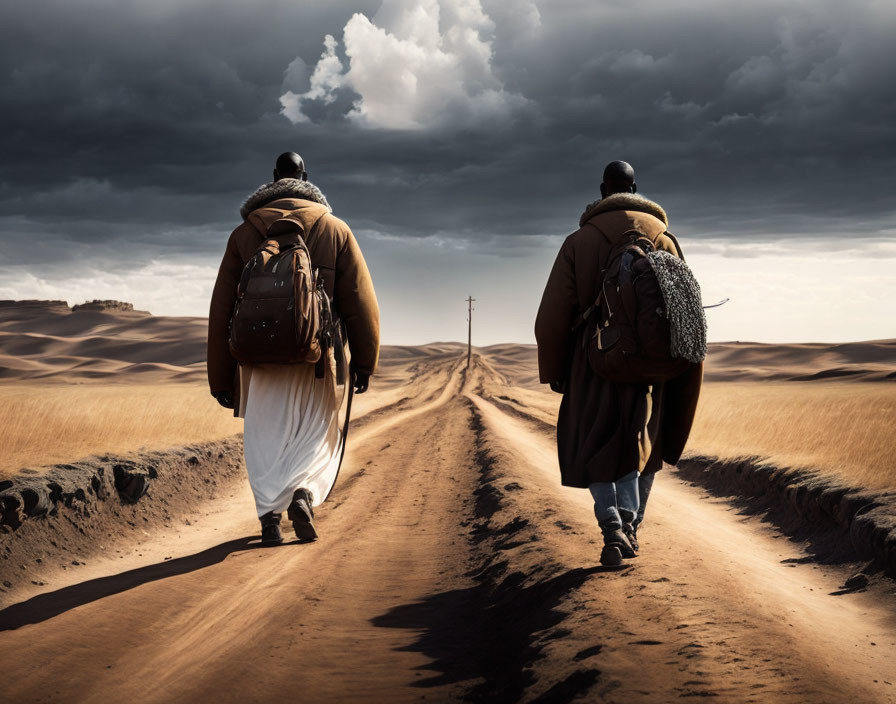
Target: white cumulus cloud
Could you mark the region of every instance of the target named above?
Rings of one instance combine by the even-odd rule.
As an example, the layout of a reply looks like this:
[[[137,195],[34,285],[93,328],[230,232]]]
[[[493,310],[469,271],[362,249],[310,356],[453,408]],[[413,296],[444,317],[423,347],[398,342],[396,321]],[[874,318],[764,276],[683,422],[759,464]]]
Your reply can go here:
[[[506,90],[492,64],[495,24],[483,10],[480,0],[385,0],[373,18],[356,12],[344,27],[342,42],[348,66],[344,67],[338,53],[339,43],[329,34],[324,41],[325,49],[312,74],[310,89],[302,93],[287,91],[281,96],[282,114],[295,123],[310,121],[304,107],[310,102],[334,103],[339,89],[350,89],[357,97],[346,114],[349,119],[364,127],[409,130],[464,124],[507,118],[530,102],[522,95]]]
[[[321,100],[325,103],[332,103],[335,99],[335,92],[343,83],[343,65],[336,53],[338,43],[334,37],[328,34],[324,40],[324,51],[315,67],[310,80],[310,89],[301,95],[288,90],[280,99],[283,114],[294,123],[307,122],[308,118],[301,110],[302,100]],[[288,68],[287,77],[292,72]],[[296,61],[289,65],[293,67]]]

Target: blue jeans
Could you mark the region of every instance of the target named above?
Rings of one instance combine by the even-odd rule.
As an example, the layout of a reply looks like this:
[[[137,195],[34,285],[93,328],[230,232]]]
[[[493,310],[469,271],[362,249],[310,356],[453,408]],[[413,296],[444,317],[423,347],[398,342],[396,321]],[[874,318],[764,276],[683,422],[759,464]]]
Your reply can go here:
[[[600,526],[612,529],[621,528],[623,524],[633,524],[637,519],[640,507],[639,484],[639,472],[636,470],[613,482],[596,482],[589,485],[589,489],[595,501],[594,512]]]
[[[639,505],[636,516],[632,524],[635,530],[643,521],[646,505],[656,474],[655,472],[647,474],[641,474],[638,479],[639,501]]]
[[[600,525],[615,529],[629,522],[635,530],[643,522],[646,505],[655,477],[655,473],[643,474],[634,471],[614,482],[593,483],[588,487],[595,501],[594,512]]]

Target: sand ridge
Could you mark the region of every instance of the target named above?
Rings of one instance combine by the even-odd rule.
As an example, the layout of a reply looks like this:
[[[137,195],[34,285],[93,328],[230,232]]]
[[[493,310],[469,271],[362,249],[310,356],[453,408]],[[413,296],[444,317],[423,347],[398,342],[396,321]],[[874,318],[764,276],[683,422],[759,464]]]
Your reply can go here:
[[[205,378],[207,318],[199,317],[167,317],[126,309],[127,304],[108,302],[104,305],[70,308],[63,302],[32,302],[27,305],[0,301],[0,381],[49,380],[64,382],[107,381],[121,382],[198,381]],[[707,381],[766,380],[812,380],[843,379],[871,381],[896,380],[896,339],[840,344],[766,344],[746,342],[710,343],[706,371]],[[493,364],[517,386],[539,387],[535,345],[501,344],[477,349],[493,360]],[[384,346],[380,355],[385,363],[462,351],[462,344],[450,342],[416,346]]]

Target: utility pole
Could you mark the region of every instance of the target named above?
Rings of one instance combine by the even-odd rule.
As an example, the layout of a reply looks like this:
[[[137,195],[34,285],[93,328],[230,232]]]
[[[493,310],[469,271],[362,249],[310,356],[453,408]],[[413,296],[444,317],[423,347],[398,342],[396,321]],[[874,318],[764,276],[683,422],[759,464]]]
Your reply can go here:
[[[468,343],[467,364],[467,368],[471,367],[470,366],[471,354],[471,338],[472,316],[473,307],[472,304],[477,299],[474,299],[469,295],[467,300],[468,306]]]

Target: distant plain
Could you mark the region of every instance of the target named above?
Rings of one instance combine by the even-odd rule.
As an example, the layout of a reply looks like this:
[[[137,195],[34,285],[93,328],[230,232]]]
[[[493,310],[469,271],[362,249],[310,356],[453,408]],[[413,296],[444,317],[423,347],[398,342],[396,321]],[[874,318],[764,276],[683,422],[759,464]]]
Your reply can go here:
[[[65,304],[48,304],[0,307],[0,426],[4,430],[0,444],[0,477],[97,454],[129,452],[143,448],[158,449],[241,433],[243,423],[213,401],[204,382],[205,320],[201,318],[163,318],[142,312],[110,309],[71,311]],[[688,452],[725,458],[758,457],[783,466],[811,468],[843,476],[850,484],[881,489],[896,489],[896,433],[896,339],[848,344],[767,345],[752,343],[711,344],[704,388]],[[538,383],[536,353],[533,345],[506,344],[476,349],[508,383],[504,394],[549,425],[555,420],[560,397]],[[413,394],[413,361],[435,351],[454,347],[461,356],[463,345],[448,343],[434,346],[383,348],[381,370],[373,381],[370,395],[358,398],[358,413],[375,402],[396,401]]]

